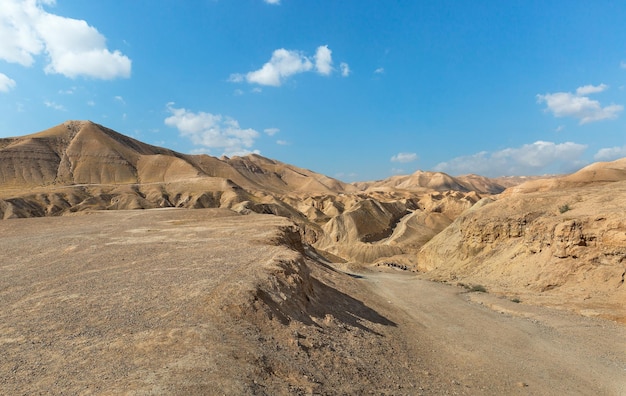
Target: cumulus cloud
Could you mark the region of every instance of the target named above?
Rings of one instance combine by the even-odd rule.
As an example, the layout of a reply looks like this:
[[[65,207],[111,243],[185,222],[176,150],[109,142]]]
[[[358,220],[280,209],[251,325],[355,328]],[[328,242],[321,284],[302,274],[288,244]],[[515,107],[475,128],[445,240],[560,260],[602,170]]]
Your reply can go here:
[[[375,75],[376,74],[384,74],[385,71],[383,67],[380,67],[374,70]]]
[[[415,161],[419,158],[418,157],[416,153],[405,153],[401,152],[391,157],[390,161],[395,162],[403,163],[407,163]]]
[[[261,69],[247,73],[245,77],[248,82],[263,85],[280,86],[285,79],[293,75],[311,70],[314,64],[304,55],[297,51],[290,51],[282,48],[274,51],[270,60]]]
[[[442,162],[435,166],[433,170],[449,173],[455,175],[473,173],[491,177],[517,175],[530,175],[554,172],[570,172],[579,168],[584,164],[581,157],[588,146],[571,142],[567,142],[558,144],[553,142],[538,141],[531,144],[527,144],[517,148],[509,148],[490,153],[485,151],[468,156],[457,157],[447,162]]]
[[[10,78],[6,75],[2,73],[0,73],[0,92],[8,92],[13,89],[16,85],[16,83],[14,80]]]
[[[315,60],[315,65],[317,72],[323,75],[330,75],[333,69],[332,66],[332,52],[327,45],[318,47],[314,58]]]
[[[126,78],[130,76],[132,61],[118,50],[111,52],[106,46],[106,38],[85,21],[64,17],[47,12],[42,6],[47,5],[54,5],[54,0],[3,0],[0,4],[0,38],[0,59],[28,67],[33,65],[36,56],[45,54],[49,63],[43,68],[47,74],[59,74],[72,78],[80,76],[102,79]]]
[[[267,135],[272,136],[276,134],[281,130],[277,128],[267,128],[263,130]]]
[[[594,156],[595,161],[611,161],[625,157],[626,157],[626,146],[619,147],[615,146],[617,147],[605,148],[600,149]]]
[[[255,84],[280,87],[290,76],[306,72],[315,71],[320,75],[329,76],[334,70],[332,56],[332,51],[325,45],[318,47],[314,56],[310,57],[300,51],[281,48],[274,51],[269,61],[263,65],[260,69],[249,72],[245,74],[239,73],[234,73],[229,76],[228,81],[236,83],[246,82]],[[347,64],[343,63],[341,65],[342,76],[347,76],[349,73],[349,68]]]
[[[197,152],[205,152],[211,149],[218,149],[223,150],[223,154],[228,156],[239,155],[244,155],[253,152],[259,152],[250,150],[255,140],[260,135],[257,131],[251,128],[243,129],[236,120],[230,117],[203,112],[193,112],[183,108],[175,108],[173,103],[168,103],[167,109],[171,115],[164,120],[166,125],[177,128],[182,137],[189,138],[194,145],[198,146]]]
[[[588,85],[577,88],[576,93],[565,92],[547,93],[543,95],[537,95],[537,103],[546,103],[546,110],[552,112],[555,117],[571,117],[579,119],[579,123],[583,124],[608,119],[615,119],[623,109],[623,105],[617,105],[613,104],[608,106],[602,107],[599,101],[590,99],[587,95],[604,91],[609,87],[603,83],[597,86]]]

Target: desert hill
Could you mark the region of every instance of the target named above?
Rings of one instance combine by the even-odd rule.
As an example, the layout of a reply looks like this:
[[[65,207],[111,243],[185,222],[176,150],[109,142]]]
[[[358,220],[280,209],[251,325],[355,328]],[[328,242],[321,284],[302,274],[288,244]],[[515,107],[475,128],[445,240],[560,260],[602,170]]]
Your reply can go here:
[[[621,298],[624,267],[624,190],[626,160],[591,165],[571,175],[543,178],[504,178],[496,180],[474,175],[452,177],[443,173],[418,171],[408,176],[395,176],[382,181],[348,184],[311,171],[252,154],[243,157],[217,158],[206,155],[188,155],[149,145],[88,121],[69,121],[44,131],[23,137],[0,139],[0,217],[5,219],[25,217],[59,216],[96,210],[179,208],[223,208],[242,214],[259,213],[289,218],[297,224],[303,241],[328,259],[357,267],[380,266],[415,269],[440,280],[484,284],[503,293],[528,296],[541,293],[541,302],[579,296],[584,300],[575,309],[609,304],[609,310],[591,310],[591,314],[625,316],[612,309],[616,299]]]
[[[543,180],[533,180],[507,190],[496,199],[486,198],[461,215],[447,228],[428,242],[419,252],[417,268],[440,280],[478,284],[516,296],[522,300],[549,305],[570,307],[584,313],[626,321],[626,287],[623,282],[626,270],[626,160],[622,159],[613,162],[593,164],[571,175]]]
[[[59,215],[89,210],[149,209],[170,207],[193,208],[226,208],[241,213],[265,213],[290,218],[300,226],[306,241],[345,259],[368,262],[392,255],[412,252],[480,198],[476,191],[501,191],[486,179],[477,177],[473,184],[438,173],[417,173],[401,180],[394,178],[373,184],[363,192],[363,186],[347,184],[323,175],[254,154],[241,157],[217,158],[206,155],[187,155],[146,144],[89,121],[68,121],[47,130],[23,137],[0,139],[0,217],[7,218]],[[427,213],[436,213],[437,221],[422,221],[430,217]],[[404,236],[418,229],[424,232],[418,235]],[[420,224],[417,228],[409,225],[416,221]]]
[[[393,176],[387,179],[371,182],[363,182],[355,183],[355,186],[364,191],[392,191],[396,190],[415,191],[436,191],[440,192],[451,191],[469,192],[472,191],[483,194],[497,194],[505,190],[505,186],[499,184],[496,180],[473,174],[456,177],[451,176],[441,172],[431,172],[419,170],[410,175],[398,176]]]
[[[70,121],[38,133],[18,138],[0,139],[0,157],[2,164],[0,171],[0,184],[4,187],[26,188],[51,185],[103,184],[139,184],[180,181],[185,179],[209,177],[227,179],[245,188],[277,192],[302,190],[319,192],[340,191],[351,189],[349,185],[316,173],[254,155],[222,160],[204,155],[186,155],[146,144],[89,121]]]

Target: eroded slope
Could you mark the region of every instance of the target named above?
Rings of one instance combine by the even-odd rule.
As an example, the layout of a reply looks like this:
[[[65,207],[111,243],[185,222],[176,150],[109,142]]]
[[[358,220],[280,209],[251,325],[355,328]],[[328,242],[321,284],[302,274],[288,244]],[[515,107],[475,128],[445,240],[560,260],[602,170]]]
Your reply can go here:
[[[418,268],[438,279],[486,285],[489,289],[506,293],[525,301],[565,307],[590,315],[598,315],[626,322],[626,288],[624,281],[626,264],[626,182],[615,175],[623,175],[623,160],[612,163],[592,166],[570,176],[543,181],[533,181],[508,191],[497,200],[485,199],[459,217],[447,228],[422,248],[418,256]]]

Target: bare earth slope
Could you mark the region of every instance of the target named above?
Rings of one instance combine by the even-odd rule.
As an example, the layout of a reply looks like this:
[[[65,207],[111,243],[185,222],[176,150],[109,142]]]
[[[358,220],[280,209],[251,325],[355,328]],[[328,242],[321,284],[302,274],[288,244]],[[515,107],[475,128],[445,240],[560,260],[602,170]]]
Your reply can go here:
[[[573,309],[586,315],[605,317],[626,322],[626,287],[624,281],[626,267],[626,161],[595,164],[569,176],[541,181],[532,181],[506,191],[497,200],[485,199],[460,216],[447,228],[428,242],[418,254],[418,267],[436,279],[486,285],[490,290],[504,293],[530,302]]]
[[[517,304],[488,295],[466,294],[462,288],[427,282],[396,272],[367,272],[357,279],[308,258],[294,224],[280,217],[257,215],[241,216],[225,209],[97,212],[63,217],[8,220],[0,223],[0,249],[5,256],[0,265],[0,394],[226,394],[230,395],[353,394],[426,395],[430,394],[615,395],[626,392],[626,329],[613,323]]]

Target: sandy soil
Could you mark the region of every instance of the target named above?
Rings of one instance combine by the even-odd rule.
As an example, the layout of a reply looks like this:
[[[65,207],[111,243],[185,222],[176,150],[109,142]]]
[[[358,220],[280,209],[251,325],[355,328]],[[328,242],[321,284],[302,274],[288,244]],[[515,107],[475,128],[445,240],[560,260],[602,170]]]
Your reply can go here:
[[[463,288],[425,281],[410,273],[390,270],[370,271],[350,275],[304,256],[292,223],[284,218],[261,215],[241,216],[227,210],[166,210],[101,212],[56,218],[17,219],[0,222],[0,376],[0,394],[242,394],[265,395],[288,394],[355,394],[426,395],[430,394],[615,395],[626,394],[626,328],[616,323],[508,301],[489,294],[467,293]]]
[[[366,281],[375,293],[404,314],[398,321],[415,356],[428,356],[429,371],[444,383],[446,379],[458,387],[450,391],[456,394],[482,394],[585,395],[595,394],[618,395],[626,394],[626,328],[613,322],[579,316],[568,312],[517,303],[485,293],[470,293],[460,287],[440,284],[396,272],[366,275]]]

